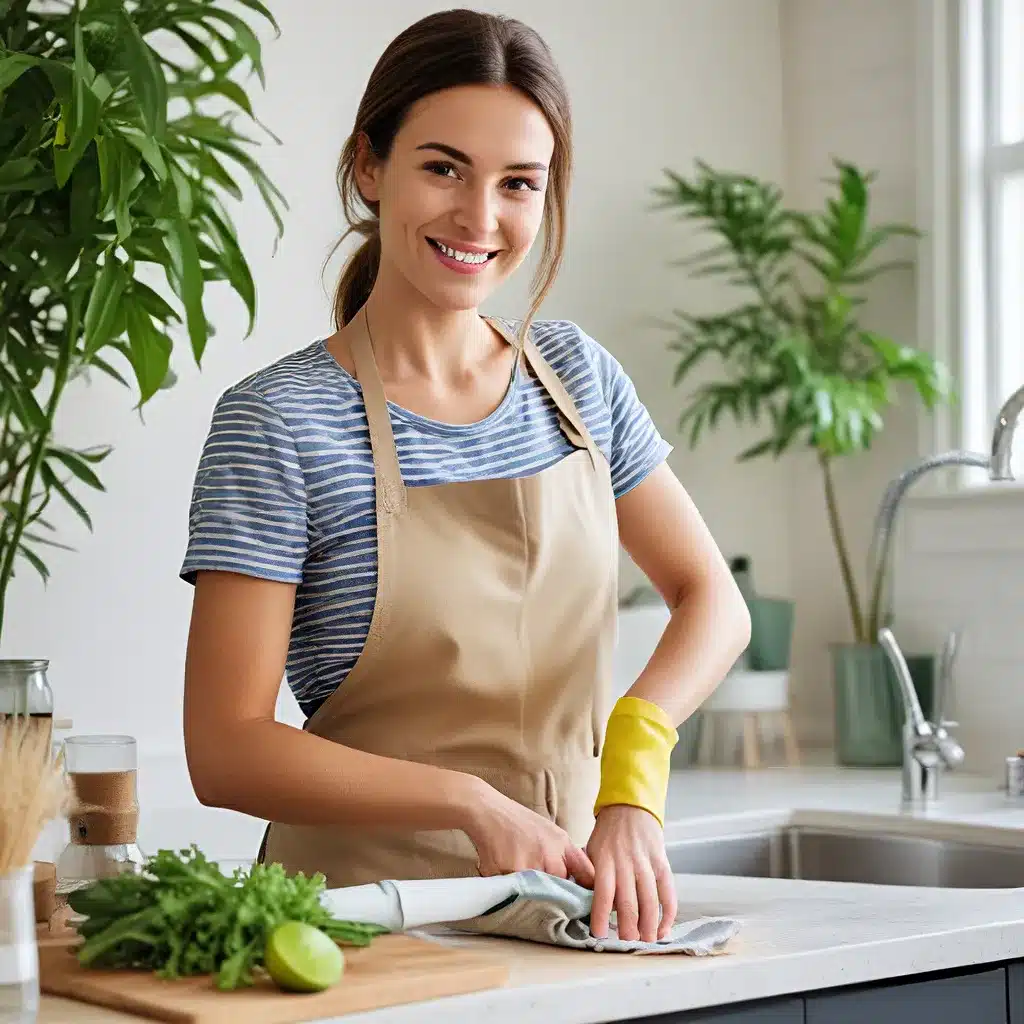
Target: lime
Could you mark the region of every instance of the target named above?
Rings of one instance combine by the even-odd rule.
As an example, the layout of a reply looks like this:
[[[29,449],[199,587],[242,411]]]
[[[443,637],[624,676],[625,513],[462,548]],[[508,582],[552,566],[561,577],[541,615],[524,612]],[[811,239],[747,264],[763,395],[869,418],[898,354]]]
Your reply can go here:
[[[297,921],[290,921],[277,926],[269,937],[264,954],[264,965],[270,976],[282,990],[297,992],[317,992],[328,988],[340,979],[344,968],[344,957],[341,950],[330,937],[312,925]]]

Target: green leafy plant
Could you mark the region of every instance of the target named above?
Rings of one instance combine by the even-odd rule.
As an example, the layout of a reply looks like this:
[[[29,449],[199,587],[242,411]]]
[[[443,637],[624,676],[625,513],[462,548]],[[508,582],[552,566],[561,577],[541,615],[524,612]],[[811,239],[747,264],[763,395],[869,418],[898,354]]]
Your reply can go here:
[[[885,558],[877,563],[866,603],[860,597],[834,485],[834,460],[867,450],[884,426],[884,413],[895,400],[893,383],[905,380],[929,410],[952,396],[948,371],[930,355],[865,327],[859,318],[864,302],[863,285],[906,264],[876,259],[885,246],[898,237],[917,237],[913,227],[895,223],[871,224],[869,217],[870,186],[875,177],[846,162],[834,161],[838,173],[822,212],[805,212],[787,208],[780,188],[751,176],[720,171],[700,161],[691,179],[667,171],[668,184],[657,187],[658,207],[676,210],[682,218],[715,236],[717,245],[681,262],[696,276],[720,279],[737,288],[737,302],[723,312],[704,316],[676,310],[670,347],[680,354],[673,381],[678,386],[709,360],[718,368],[715,378],[698,384],[691,392],[678,424],[695,448],[705,430],[715,428],[724,413],[738,423],[764,427],[764,437],[738,455],[740,461],[765,456],[777,458],[794,448],[813,451],[821,468],[828,520],[846,595],[855,641],[872,644],[885,618]]]
[[[97,371],[138,390],[139,409],[175,380],[170,361],[176,334],[187,338],[197,365],[213,332],[203,308],[208,283],[221,281],[246,304],[251,332],[256,312],[256,289],[225,201],[242,199],[241,180],[254,183],[281,234],[284,199],[250,153],[257,142],[238,127],[239,118],[261,127],[238,77],[253,70],[262,83],[261,43],[245,14],[278,26],[261,0],[84,0],[38,3],[28,0],[0,0],[0,523],[0,630],[9,587],[17,566],[28,564],[48,579],[43,546],[62,546],[46,513],[56,497],[91,528],[90,516],[77,493],[81,487],[104,490],[96,468],[109,453],[108,447],[78,450],[55,443],[54,422],[71,381]]]
[[[125,873],[95,882],[69,895],[71,909],[87,918],[77,927],[84,940],[76,955],[84,967],[149,969],[167,980],[207,973],[215,976],[217,987],[226,991],[253,984],[253,969],[262,966],[267,940],[277,926],[293,920],[314,926],[339,943],[363,947],[387,930],[375,925],[338,920],[320,903],[326,880],[323,875],[288,874],[280,864],[256,864],[248,871],[237,869],[227,876],[194,845],[182,851],[162,850],[150,857],[139,874]]]

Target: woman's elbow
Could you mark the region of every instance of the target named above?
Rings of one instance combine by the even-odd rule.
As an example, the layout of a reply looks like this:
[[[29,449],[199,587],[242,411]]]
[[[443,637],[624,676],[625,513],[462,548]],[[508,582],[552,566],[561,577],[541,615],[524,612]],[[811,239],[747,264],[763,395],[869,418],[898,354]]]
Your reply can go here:
[[[749,608],[741,593],[738,592],[738,601],[734,601],[735,608],[733,614],[734,624],[739,652],[741,653],[748,648],[752,638],[752,622]]]
[[[717,584],[721,604],[725,609],[724,619],[728,630],[732,636],[735,648],[735,654],[737,658],[750,644],[752,633],[752,623],[749,607],[740,589],[731,573],[720,574]]]
[[[192,740],[186,742],[186,763],[193,791],[200,804],[207,807],[223,808],[229,806],[223,783],[226,774],[217,766],[217,754],[201,741]]]
[[[221,808],[226,805],[222,794],[213,780],[209,775],[194,769],[190,766],[189,773],[193,791],[199,803],[203,806]]]

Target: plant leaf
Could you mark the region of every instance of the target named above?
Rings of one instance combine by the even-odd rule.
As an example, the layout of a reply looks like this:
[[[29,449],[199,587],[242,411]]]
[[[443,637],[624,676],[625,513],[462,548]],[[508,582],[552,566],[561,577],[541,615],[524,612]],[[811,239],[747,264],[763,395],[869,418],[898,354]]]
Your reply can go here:
[[[24,543],[19,543],[18,550],[19,555],[29,562],[39,575],[45,584],[50,580],[50,573],[48,568],[39,556],[34,552]]]
[[[54,153],[54,162],[55,174],[58,186],[63,187],[67,182],[86,149],[96,136],[102,112],[102,104],[89,85],[83,79],[75,76],[75,107],[77,112],[69,131],[70,142],[66,148],[55,148]]]
[[[248,263],[237,242],[234,230],[212,205],[208,203],[203,212],[210,234],[220,247],[220,259],[226,272],[229,283],[245,304],[249,315],[246,337],[250,336],[255,326],[257,297],[255,284]]]
[[[127,278],[120,263],[113,252],[108,251],[105,262],[95,280],[84,316],[84,359],[88,360],[111,339],[121,303],[121,299],[127,284]]]
[[[105,491],[105,487],[99,478],[80,454],[69,449],[61,448],[50,448],[47,453],[48,457],[55,458],[68,468],[74,475],[89,486],[96,490]]]
[[[137,129],[125,126],[122,130],[124,139],[131,145],[138,150],[142,157],[161,181],[166,180],[169,173],[158,143],[153,139]]]
[[[203,305],[204,280],[194,237],[190,225],[182,220],[160,222],[166,233],[166,244],[172,260],[174,273],[170,277],[170,282],[185,306],[186,320],[195,361],[200,366],[208,336],[206,320]]]
[[[90,365],[100,369],[102,372],[127,388],[131,386],[128,380],[115,368],[105,360],[96,354],[91,360]]]
[[[91,532],[93,529],[93,523],[88,512],[64,483],[57,476],[45,460],[40,467],[40,476],[47,487],[57,491],[63,499],[82,521]]]
[[[205,13],[205,20],[213,19],[220,21],[233,30],[235,42],[248,57],[262,87],[266,86],[264,71],[261,56],[261,45],[258,38],[245,20],[232,12],[212,6]],[[204,25],[210,31],[209,27],[204,19]]]
[[[129,301],[126,305],[126,320],[129,339],[129,357],[138,382],[141,398],[140,405],[148,401],[158,391],[166,376],[169,365],[172,344],[168,338],[155,329],[148,313],[137,303]]]
[[[128,73],[148,131],[157,140],[164,139],[167,123],[166,119],[168,98],[166,80],[155,54],[141,34],[133,18],[126,12],[122,10],[117,13],[124,57],[127,64]]]
[[[775,443],[774,438],[768,438],[742,451],[737,457],[737,461],[748,461],[768,453],[774,452],[774,447]]]
[[[8,89],[30,68],[37,63],[32,57],[19,53],[1,53],[0,58],[0,96]]]

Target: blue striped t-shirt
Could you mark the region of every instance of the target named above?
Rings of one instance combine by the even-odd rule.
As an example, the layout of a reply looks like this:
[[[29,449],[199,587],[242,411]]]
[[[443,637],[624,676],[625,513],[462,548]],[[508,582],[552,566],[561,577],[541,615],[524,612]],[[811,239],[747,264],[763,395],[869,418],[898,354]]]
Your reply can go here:
[[[298,585],[286,668],[289,685],[302,711],[309,716],[341,684],[361,653],[369,630],[377,584],[374,471],[361,385],[328,353],[322,338],[274,362],[228,389],[218,400],[196,475],[189,520],[189,543],[180,576],[191,584],[202,570],[225,570]],[[451,425],[427,418],[388,403],[403,480],[410,487],[480,479],[530,476],[553,465],[573,451],[560,428],[555,403],[533,376],[518,368],[499,406],[484,419],[469,425]],[[570,321],[536,321],[532,329],[535,344],[566,387],[594,439],[608,457],[615,496],[620,497],[644,479],[672,450],[659,434],[628,376],[613,356]],[[503,320],[512,333],[521,325]]]

